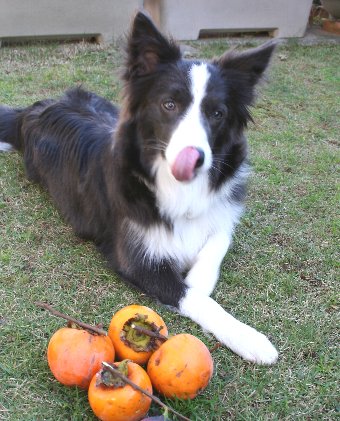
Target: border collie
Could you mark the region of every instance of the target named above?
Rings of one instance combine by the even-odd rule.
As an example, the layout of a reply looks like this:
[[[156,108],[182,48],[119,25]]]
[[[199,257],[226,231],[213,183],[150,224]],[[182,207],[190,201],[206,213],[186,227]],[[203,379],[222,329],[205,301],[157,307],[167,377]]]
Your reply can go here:
[[[78,88],[69,91],[59,100],[50,99],[38,102],[27,108],[15,109],[0,107],[0,147],[4,150],[11,146],[22,152],[28,179],[45,187],[63,216],[71,225],[78,236],[93,241],[106,258],[111,268],[124,280],[191,319],[213,334],[223,344],[246,360],[262,364],[272,364],[278,359],[277,351],[264,335],[235,319],[210,297],[219,276],[220,265],[230,245],[233,231],[241,215],[248,171],[246,140],[243,131],[251,118],[249,108],[253,103],[256,86],[268,65],[275,46],[273,42],[245,52],[229,52],[210,62],[182,59],[179,47],[174,41],[163,36],[144,13],[139,12],[134,19],[127,44],[127,56],[123,78],[125,84],[122,111],[104,99]]]

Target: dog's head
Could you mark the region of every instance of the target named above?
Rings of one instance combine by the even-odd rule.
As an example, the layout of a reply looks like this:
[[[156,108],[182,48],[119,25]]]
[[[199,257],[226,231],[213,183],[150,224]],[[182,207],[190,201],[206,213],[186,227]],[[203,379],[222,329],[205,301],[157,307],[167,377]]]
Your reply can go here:
[[[249,106],[253,103],[255,87],[267,67],[276,44],[269,42],[258,48],[239,53],[229,52],[210,62],[183,59],[179,47],[174,41],[163,36],[145,14],[139,12],[134,19],[127,47],[127,59],[124,77],[126,83],[124,119],[134,123],[141,142],[141,160],[156,172],[159,165],[166,165],[170,174],[179,182],[188,183],[203,174],[208,174],[211,181],[217,186],[235,173],[246,157],[246,142],[242,132],[250,118]]]

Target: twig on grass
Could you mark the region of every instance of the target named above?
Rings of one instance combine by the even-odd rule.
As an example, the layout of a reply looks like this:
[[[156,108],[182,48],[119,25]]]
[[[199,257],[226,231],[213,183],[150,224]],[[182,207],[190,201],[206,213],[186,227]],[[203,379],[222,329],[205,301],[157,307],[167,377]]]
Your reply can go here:
[[[35,302],[35,305],[39,307],[49,311],[51,314],[64,319],[81,327],[85,329],[85,330],[89,330],[99,335],[102,335],[107,336],[107,332],[99,327],[87,324],[80,321],[72,317],[62,313],[54,309],[53,307],[46,303],[40,302]]]
[[[155,396],[151,394],[146,390],[142,388],[133,382],[127,377],[123,374],[118,371],[115,367],[111,365],[106,362],[102,362],[102,365],[113,374],[113,375],[118,377],[136,390],[146,395],[147,396],[167,411],[169,411],[176,415],[176,416],[182,420],[187,421],[191,421],[190,419],[182,415],[167,405],[163,403],[160,399]]]
[[[222,346],[220,342],[216,342],[214,346],[209,349],[209,352],[212,353],[216,350]]]

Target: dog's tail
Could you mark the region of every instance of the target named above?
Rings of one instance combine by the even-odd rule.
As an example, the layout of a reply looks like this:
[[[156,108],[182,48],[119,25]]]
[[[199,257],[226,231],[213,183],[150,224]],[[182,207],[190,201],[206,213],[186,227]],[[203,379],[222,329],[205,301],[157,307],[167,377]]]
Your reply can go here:
[[[22,148],[21,134],[21,130],[23,117],[23,109],[19,109],[11,108],[4,106],[0,106],[0,151],[8,151],[14,148],[18,150]]]

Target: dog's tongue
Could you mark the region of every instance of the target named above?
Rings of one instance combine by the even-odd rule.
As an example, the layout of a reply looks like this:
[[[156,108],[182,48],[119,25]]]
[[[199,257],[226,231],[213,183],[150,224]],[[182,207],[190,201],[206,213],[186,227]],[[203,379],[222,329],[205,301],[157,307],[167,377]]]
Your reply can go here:
[[[198,161],[200,157],[199,151],[193,147],[186,147],[178,154],[174,163],[171,168],[172,173],[175,178],[179,181],[188,181],[192,179],[194,175],[194,171],[196,167]]]

